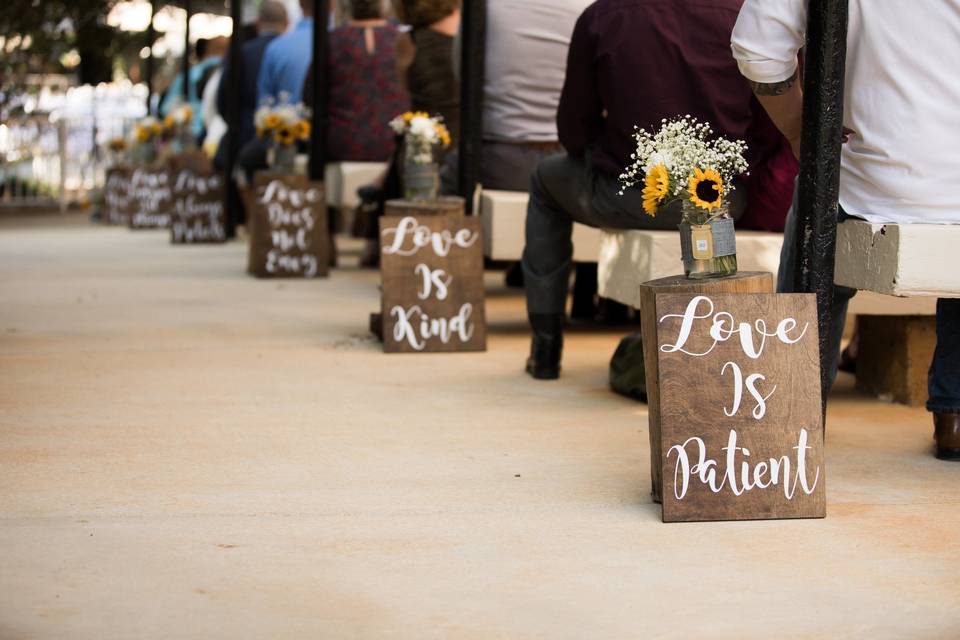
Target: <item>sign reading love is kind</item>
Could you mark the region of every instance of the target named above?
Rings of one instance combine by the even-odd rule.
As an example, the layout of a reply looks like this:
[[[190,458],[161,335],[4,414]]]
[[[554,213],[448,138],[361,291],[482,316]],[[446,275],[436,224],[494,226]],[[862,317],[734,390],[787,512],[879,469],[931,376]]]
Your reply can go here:
[[[815,296],[800,294],[699,295],[658,293],[656,300],[663,522],[825,517],[825,497],[819,354]]]
[[[226,224],[224,204],[225,198],[225,184],[223,176],[218,173],[199,173],[191,169],[184,169],[172,173],[173,189],[173,199],[171,229],[171,240],[173,244],[218,243],[226,241]]]
[[[258,277],[314,278],[328,276],[331,243],[328,229],[325,197],[322,183],[310,181],[302,176],[259,174],[255,177],[254,205],[249,215],[250,241],[248,271]]]
[[[135,169],[131,175],[130,193],[132,204],[132,211],[129,226],[134,229],[165,229],[170,227],[173,194],[169,172],[164,168],[158,169]]]
[[[128,225],[130,220],[132,200],[131,195],[131,169],[124,167],[114,167],[107,170],[103,194],[103,212],[102,219],[105,224],[116,225]]]
[[[380,223],[381,269],[383,284],[382,315],[384,348],[387,353],[443,352],[482,351],[486,349],[482,245],[480,219],[462,214],[463,200],[456,199],[457,212],[431,214],[418,211],[417,203],[392,201]]]

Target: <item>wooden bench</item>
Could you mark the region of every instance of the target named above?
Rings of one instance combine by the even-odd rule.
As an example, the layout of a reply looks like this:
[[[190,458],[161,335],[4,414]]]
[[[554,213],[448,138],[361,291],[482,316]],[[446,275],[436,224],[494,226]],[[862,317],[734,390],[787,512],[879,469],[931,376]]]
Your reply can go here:
[[[942,265],[948,265],[947,242],[943,241],[944,231],[944,226],[916,225],[911,227],[879,226],[857,221],[847,221],[838,226],[837,282],[862,290],[851,302],[850,313],[861,317],[861,338],[857,385],[862,391],[912,405],[920,404],[926,400],[926,374],[935,344],[934,319],[937,297],[960,296],[960,280],[945,270]],[[678,233],[668,231],[620,231],[606,230],[602,232],[598,263],[598,291],[601,296],[640,309],[640,283],[675,275],[682,270]],[[774,233],[737,231],[738,266],[741,271],[767,271],[777,274],[783,235]]]
[[[483,190],[480,197],[480,214],[484,236],[484,256],[492,260],[501,261],[520,261],[525,243],[525,221],[529,194],[523,192]],[[601,234],[600,230],[575,223],[573,236],[574,262],[596,262],[600,243]]]

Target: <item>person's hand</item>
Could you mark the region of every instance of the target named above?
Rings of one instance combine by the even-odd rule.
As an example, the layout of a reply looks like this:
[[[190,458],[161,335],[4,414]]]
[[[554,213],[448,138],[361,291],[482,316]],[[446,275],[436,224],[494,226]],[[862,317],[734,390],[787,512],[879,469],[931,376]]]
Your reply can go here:
[[[841,144],[846,144],[849,140],[851,136],[857,132],[845,126],[842,126]]]
[[[794,156],[798,161],[800,158],[800,136],[789,140],[790,145]],[[841,144],[845,144],[849,142],[851,136],[857,132],[845,126],[842,127],[841,140]]]

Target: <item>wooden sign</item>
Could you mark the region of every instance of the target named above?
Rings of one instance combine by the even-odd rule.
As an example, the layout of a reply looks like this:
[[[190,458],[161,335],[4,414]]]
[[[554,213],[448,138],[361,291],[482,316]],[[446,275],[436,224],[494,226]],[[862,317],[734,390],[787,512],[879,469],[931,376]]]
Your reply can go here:
[[[134,229],[164,229],[169,228],[171,223],[172,191],[170,176],[165,168],[158,169],[154,168],[148,169],[138,168],[133,171],[131,178],[131,188],[132,210],[129,226]]]
[[[282,175],[258,174],[255,178],[254,205],[248,213],[249,220],[250,244],[248,271],[258,277],[314,278],[328,276],[331,244],[327,221],[326,204],[323,183],[309,181],[306,177]]]
[[[382,331],[385,351],[389,353],[481,351],[486,350],[482,241],[480,218],[463,216],[463,200],[457,199],[458,213],[425,214],[413,204],[395,200],[387,204],[387,214],[380,223],[381,269],[383,287],[382,308]]]
[[[106,171],[103,199],[103,210],[102,221],[106,224],[128,226],[131,215],[131,169],[127,167],[113,167]]]
[[[215,243],[226,242],[225,196],[226,192],[224,176],[219,173],[198,173],[190,168],[171,173],[173,184],[173,200],[171,226],[171,240],[173,244]]]
[[[659,294],[656,298],[661,474],[663,522],[825,517],[825,497],[822,416],[816,304],[814,295],[792,294],[709,295]]]

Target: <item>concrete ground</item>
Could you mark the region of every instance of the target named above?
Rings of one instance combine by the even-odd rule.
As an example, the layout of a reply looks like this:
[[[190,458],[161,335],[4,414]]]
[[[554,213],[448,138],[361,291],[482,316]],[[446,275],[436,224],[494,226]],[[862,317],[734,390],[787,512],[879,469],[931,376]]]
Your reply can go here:
[[[924,412],[856,396],[845,379],[832,401],[827,440],[828,517],[824,520],[663,525],[650,498],[646,408],[606,390],[607,364],[620,332],[579,332],[569,337],[562,381],[535,383],[520,372],[527,344],[521,296],[494,286],[488,302],[491,338],[487,354],[386,356],[364,330],[378,300],[376,272],[345,268],[326,281],[259,281],[244,275],[245,246],[171,247],[164,233],[93,227],[71,218],[0,222],[0,639],[477,638],[960,638],[960,465],[933,459],[930,419]]]

